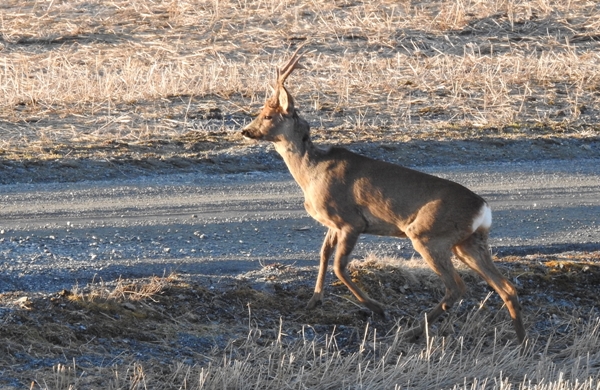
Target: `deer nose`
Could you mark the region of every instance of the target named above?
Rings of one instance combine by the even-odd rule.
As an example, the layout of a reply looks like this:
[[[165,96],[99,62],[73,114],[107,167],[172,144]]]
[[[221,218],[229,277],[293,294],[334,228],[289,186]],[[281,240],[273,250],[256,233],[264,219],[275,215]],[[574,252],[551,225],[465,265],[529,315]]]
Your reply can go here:
[[[241,133],[244,137],[252,139],[255,138],[251,132],[248,128],[244,128]]]

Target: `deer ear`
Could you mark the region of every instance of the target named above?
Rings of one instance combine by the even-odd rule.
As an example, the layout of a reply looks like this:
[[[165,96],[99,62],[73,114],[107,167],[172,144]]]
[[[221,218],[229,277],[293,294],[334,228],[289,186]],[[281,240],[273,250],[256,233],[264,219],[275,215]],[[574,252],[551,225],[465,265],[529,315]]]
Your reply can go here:
[[[291,114],[294,110],[293,99],[292,97],[285,88],[286,87],[280,87],[279,96],[279,106],[284,113],[287,114]]]

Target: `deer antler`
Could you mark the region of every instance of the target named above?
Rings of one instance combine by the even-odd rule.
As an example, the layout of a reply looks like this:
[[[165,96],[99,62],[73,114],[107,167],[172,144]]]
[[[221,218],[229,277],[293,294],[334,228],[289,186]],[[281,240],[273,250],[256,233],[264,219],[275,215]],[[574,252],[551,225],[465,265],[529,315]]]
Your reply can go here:
[[[270,100],[269,105],[273,108],[277,108],[279,105],[279,96],[280,90],[284,88],[284,84],[288,76],[296,69],[306,69],[298,62],[302,57],[304,53],[298,55],[298,53],[304,46],[304,44],[298,47],[286,65],[282,68],[277,70],[277,79],[275,85],[275,89],[274,94]]]

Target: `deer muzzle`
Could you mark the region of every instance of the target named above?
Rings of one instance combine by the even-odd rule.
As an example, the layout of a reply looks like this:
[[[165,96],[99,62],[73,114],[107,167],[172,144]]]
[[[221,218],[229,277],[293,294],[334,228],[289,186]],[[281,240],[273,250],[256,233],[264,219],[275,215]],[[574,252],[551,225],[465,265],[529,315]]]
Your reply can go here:
[[[254,129],[244,128],[242,131],[242,135],[246,138],[250,139],[254,139],[258,138],[255,133],[255,132],[251,131]]]

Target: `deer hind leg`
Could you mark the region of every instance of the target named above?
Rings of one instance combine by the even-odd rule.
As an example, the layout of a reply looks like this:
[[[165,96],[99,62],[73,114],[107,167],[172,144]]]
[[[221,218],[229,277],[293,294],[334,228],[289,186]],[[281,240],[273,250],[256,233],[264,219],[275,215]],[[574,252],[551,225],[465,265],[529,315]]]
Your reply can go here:
[[[319,269],[313,296],[309,301],[307,305],[307,309],[314,309],[318,304],[322,302],[324,284],[328,263],[331,254],[337,243],[337,235],[335,229],[329,229],[323,242],[320,255],[320,262]]]
[[[337,234],[338,242],[334,260],[334,272],[339,279],[343,282],[359,301],[364,306],[368,308],[381,317],[385,319],[385,312],[382,305],[378,302],[372,299],[353,282],[346,268],[349,261],[350,255],[358,239],[360,233],[353,231],[339,230]]]
[[[521,315],[521,307],[518,300],[518,296],[515,287],[500,272],[493,263],[489,250],[487,242],[487,231],[479,230],[474,233],[466,240],[456,245],[453,249],[453,251],[457,258],[474,270],[498,293],[505,303],[511,317],[519,343],[524,341],[526,334]]]
[[[414,238],[412,240],[415,250],[420,253],[426,262],[441,279],[445,286],[446,292],[443,298],[426,316],[426,321],[421,322],[418,326],[409,330],[405,335],[408,339],[415,339],[423,333],[427,325],[432,323],[446,311],[450,309],[457,300],[465,293],[466,289],[464,282],[454,267],[451,260],[452,254],[450,247],[444,240],[430,240],[426,241]]]

